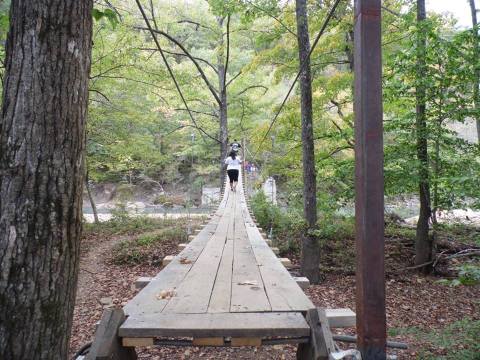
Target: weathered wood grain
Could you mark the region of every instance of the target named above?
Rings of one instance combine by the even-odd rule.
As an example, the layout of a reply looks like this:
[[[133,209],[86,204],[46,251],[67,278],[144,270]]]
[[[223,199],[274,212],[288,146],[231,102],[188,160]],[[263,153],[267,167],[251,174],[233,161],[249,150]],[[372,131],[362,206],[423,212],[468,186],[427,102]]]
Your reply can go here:
[[[265,313],[228,313],[182,314],[164,313],[145,316],[128,317],[119,330],[119,335],[123,337],[194,337],[198,338],[213,337],[259,337],[282,336],[309,336],[310,328],[302,314],[285,312],[279,313],[267,312]]]
[[[119,326],[125,321],[125,315],[121,309],[108,309],[105,310],[95,333],[94,340],[86,359],[89,360],[105,360],[109,359],[128,360],[132,360],[137,359],[136,353],[133,348],[126,348],[122,346],[121,339],[118,335]]]

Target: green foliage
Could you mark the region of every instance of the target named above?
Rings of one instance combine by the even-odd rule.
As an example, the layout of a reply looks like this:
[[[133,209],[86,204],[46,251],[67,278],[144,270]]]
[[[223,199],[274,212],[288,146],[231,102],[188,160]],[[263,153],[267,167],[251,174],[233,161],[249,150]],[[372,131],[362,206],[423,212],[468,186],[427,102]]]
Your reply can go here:
[[[126,207],[126,203],[122,202],[118,202],[115,206],[115,208],[111,210],[112,220],[112,221],[116,223],[120,223],[129,221],[131,217]]]
[[[463,285],[472,286],[480,284],[480,265],[475,263],[467,263],[456,267],[456,269],[458,272],[458,278],[451,280],[447,279],[443,279],[438,282],[445,284],[452,286],[456,286]]]
[[[301,214],[291,211],[287,212],[268,202],[263,191],[259,191],[251,198],[252,210],[261,227],[268,232],[272,229],[273,241],[279,248],[283,252],[291,250],[297,252],[300,250],[299,241],[304,224]]]
[[[476,226],[472,226],[463,224],[459,224],[437,223],[435,226],[435,230],[438,238],[444,238],[448,240],[454,240],[457,242],[476,246],[480,246],[480,228]]]
[[[292,206],[287,209],[283,209],[268,202],[263,191],[257,191],[251,199],[252,209],[260,226],[268,231],[272,228],[273,242],[283,251],[292,251],[299,254],[301,246],[301,240],[305,225],[303,218],[301,205],[298,207]],[[320,243],[323,248],[327,245],[331,247],[337,247],[337,242],[339,250],[343,246],[345,239],[352,239],[354,232],[354,219],[341,217],[327,211],[322,211],[317,225],[317,229],[312,231]],[[342,255],[329,253],[329,256]]]
[[[133,234],[165,227],[173,224],[174,220],[156,219],[143,216],[131,216],[125,211],[120,211],[120,215],[113,216],[111,220],[97,223],[84,223],[84,229],[86,235],[97,233],[103,234],[107,236],[112,235]]]
[[[478,206],[478,191],[480,183],[477,174],[480,170],[478,159],[478,146],[459,137],[452,127],[466,121],[468,117],[475,113],[472,102],[473,85],[471,80],[479,60],[473,56],[473,46],[474,38],[471,31],[454,31],[444,18],[437,16],[431,16],[420,26],[416,26],[413,7],[410,15],[406,15],[398,25],[405,31],[411,34],[390,45],[385,52],[385,118],[385,177],[387,194],[402,194],[416,191],[419,181],[419,164],[416,160],[415,128],[415,87],[420,85],[426,88],[426,106],[427,132],[423,135],[427,138],[429,155],[429,175],[433,209],[449,209],[455,207],[464,207],[468,202],[470,206]],[[427,38],[426,59],[427,63],[426,74],[422,79],[418,79],[417,48],[416,39],[420,33]]]
[[[122,241],[112,248],[112,253],[111,260],[114,264],[121,265],[133,265],[145,263],[160,263],[162,259],[156,255],[155,248],[166,243],[177,244],[184,240],[187,236],[186,229],[180,225],[173,225],[151,233],[144,233],[135,238]]]
[[[113,10],[109,8],[107,8],[103,10],[99,10],[98,8],[94,8],[92,11],[92,15],[96,21],[99,21],[103,19],[107,19],[109,22],[112,28],[115,29],[119,22],[119,19],[116,12]]]
[[[408,328],[397,328],[388,330],[388,336],[408,335],[413,336],[425,343],[418,356],[419,359],[432,360],[454,360],[458,359],[473,360],[478,360],[480,352],[480,343],[478,340],[480,337],[480,320],[466,318],[448,325],[444,329],[428,330],[424,330],[416,327]],[[444,355],[437,355],[434,350],[440,350]]]

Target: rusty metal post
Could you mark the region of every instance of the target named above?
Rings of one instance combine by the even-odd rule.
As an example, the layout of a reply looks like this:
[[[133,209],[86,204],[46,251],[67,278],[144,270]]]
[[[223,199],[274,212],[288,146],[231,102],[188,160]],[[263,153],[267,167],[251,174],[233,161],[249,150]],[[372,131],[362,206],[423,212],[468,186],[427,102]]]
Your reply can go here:
[[[355,98],[354,108],[355,114],[355,184],[356,196],[355,203],[356,225],[356,303],[358,340],[357,345],[362,354],[362,360],[386,359],[385,275],[384,268],[384,190],[383,167],[383,146],[381,60],[381,0],[355,0],[354,44]]]

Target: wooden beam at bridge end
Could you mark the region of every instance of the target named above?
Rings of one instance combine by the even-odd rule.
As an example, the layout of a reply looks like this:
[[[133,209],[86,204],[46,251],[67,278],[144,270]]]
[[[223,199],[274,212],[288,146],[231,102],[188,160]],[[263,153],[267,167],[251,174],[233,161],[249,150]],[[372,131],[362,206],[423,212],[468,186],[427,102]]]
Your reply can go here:
[[[137,289],[141,289],[145,287],[145,286],[149,284],[152,279],[152,277],[139,277],[135,282],[135,288]]]
[[[154,344],[154,339],[152,338],[129,338],[126,337],[122,338],[122,343],[124,347],[138,347],[153,346]]]
[[[197,346],[224,346],[225,342],[223,337],[212,337],[208,338],[194,338],[192,344],[192,345]]]
[[[235,337],[231,338],[231,346],[235,347],[248,346],[253,346],[258,347],[262,345],[262,338],[254,337],[242,337],[238,338]]]
[[[134,348],[129,348],[123,347],[120,336],[118,338],[118,330],[126,318],[122,309],[107,309],[104,312],[95,333],[93,342],[89,352],[86,357],[87,360],[105,360],[109,359],[126,360],[136,360],[137,356]]]
[[[381,19],[381,0],[355,0],[354,51],[355,92],[354,97],[355,127],[355,188],[356,192],[355,203],[356,231],[356,277],[357,347],[360,351],[364,360],[386,359],[385,277],[384,270],[384,205],[382,104]]]
[[[165,266],[166,266],[174,260],[175,256],[171,255],[167,255],[167,257],[166,255],[162,261],[162,265]]]
[[[292,264],[290,260],[291,259],[285,258],[279,258],[280,261],[284,267],[288,269],[292,268]]]
[[[323,309],[318,309],[314,308],[307,311],[306,318],[307,322],[310,326],[311,330],[310,339],[308,343],[300,343],[297,350],[297,360],[309,360],[313,359],[322,360],[328,360],[331,353],[335,351],[335,346],[331,332],[329,327],[327,318]]]
[[[307,289],[310,285],[310,282],[308,278],[306,277],[293,277],[293,278],[302,290],[303,290]]]

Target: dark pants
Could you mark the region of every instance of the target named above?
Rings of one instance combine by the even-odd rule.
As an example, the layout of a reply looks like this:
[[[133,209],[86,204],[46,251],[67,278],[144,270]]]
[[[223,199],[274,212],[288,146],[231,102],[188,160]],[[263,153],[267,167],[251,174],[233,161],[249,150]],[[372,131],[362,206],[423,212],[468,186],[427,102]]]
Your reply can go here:
[[[227,170],[228,178],[229,176],[230,184],[232,184],[234,182],[238,182],[239,172],[239,170],[235,169],[229,169],[231,170]]]

